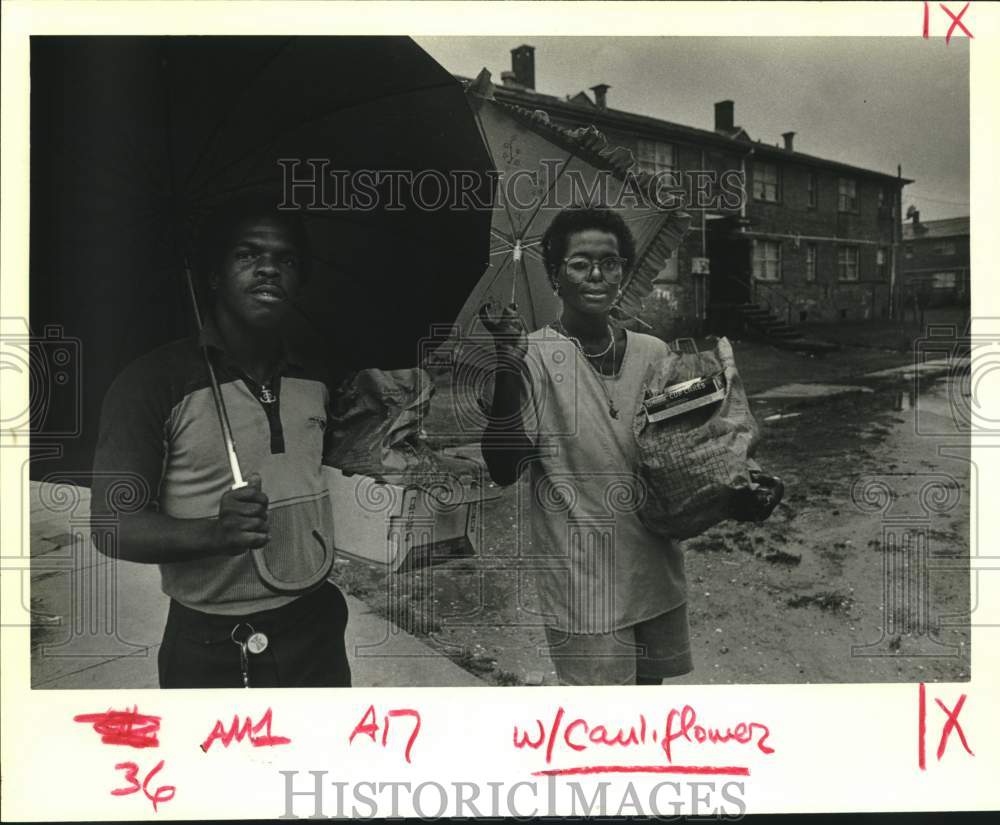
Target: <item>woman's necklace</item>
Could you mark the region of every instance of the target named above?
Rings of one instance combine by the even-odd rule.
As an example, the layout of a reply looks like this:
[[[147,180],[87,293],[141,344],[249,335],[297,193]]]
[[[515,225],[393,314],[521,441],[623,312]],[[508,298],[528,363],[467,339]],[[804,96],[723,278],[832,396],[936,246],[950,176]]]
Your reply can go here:
[[[591,354],[586,352],[579,338],[569,335],[560,321],[556,321],[553,327],[556,331],[573,342],[576,347],[585,357],[585,362],[598,379],[598,382],[604,393],[608,403],[608,409],[610,416],[614,419],[619,419],[619,412],[603,380],[603,375],[590,360],[606,356],[608,352],[612,352],[612,366],[617,365],[616,340],[612,329],[609,324],[607,328],[610,339],[608,346],[601,353]]]
[[[595,359],[602,358],[614,349],[616,345],[614,334],[610,325],[606,326],[609,339],[609,343],[601,352],[595,353],[588,353],[583,346],[581,341],[578,337],[570,335],[562,324],[562,322],[557,320],[553,325],[554,329],[574,343],[583,355],[590,359]]]

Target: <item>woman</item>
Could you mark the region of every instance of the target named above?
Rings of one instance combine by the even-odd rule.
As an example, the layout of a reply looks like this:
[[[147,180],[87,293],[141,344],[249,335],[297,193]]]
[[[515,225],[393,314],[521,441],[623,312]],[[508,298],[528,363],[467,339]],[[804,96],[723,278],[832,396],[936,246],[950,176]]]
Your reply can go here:
[[[558,322],[528,335],[512,304],[495,318],[482,311],[481,318],[494,339],[497,358],[494,396],[481,448],[492,478],[499,484],[512,484],[526,467],[530,468],[532,557],[550,650],[560,683],[576,685],[617,684],[652,684],[691,671],[683,558],[678,544],[647,531],[636,515],[643,493],[635,474],[637,451],[632,428],[648,366],[665,358],[668,348],[660,339],[611,326],[608,317],[635,259],[634,239],[621,217],[610,210],[574,207],[560,212],[541,240],[546,269],[563,306]]]

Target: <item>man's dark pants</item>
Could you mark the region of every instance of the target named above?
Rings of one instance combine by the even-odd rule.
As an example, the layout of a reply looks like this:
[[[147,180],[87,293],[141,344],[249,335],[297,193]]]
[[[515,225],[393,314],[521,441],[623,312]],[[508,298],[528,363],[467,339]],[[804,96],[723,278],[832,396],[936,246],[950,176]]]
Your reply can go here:
[[[158,656],[160,688],[206,688],[243,687],[239,646],[230,638],[235,625],[244,624],[267,636],[268,644],[264,652],[247,654],[250,687],[351,687],[351,674],[345,648],[344,633],[347,621],[347,605],[344,596],[335,585],[326,581],[321,587],[283,607],[243,616],[228,616],[195,611],[171,599],[166,627]],[[246,637],[247,627],[240,630]]]

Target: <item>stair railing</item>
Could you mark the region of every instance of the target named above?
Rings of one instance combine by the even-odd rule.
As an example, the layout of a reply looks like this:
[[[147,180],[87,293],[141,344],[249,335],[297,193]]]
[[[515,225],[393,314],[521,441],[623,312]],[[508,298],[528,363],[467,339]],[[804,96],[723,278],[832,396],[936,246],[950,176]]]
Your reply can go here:
[[[774,312],[779,312],[771,304],[769,298],[772,293],[783,301],[786,318],[786,322],[790,327],[792,324],[792,316],[793,304],[791,299],[789,298],[773,284],[769,282],[756,279],[751,275],[750,288],[750,301],[757,299],[757,290],[761,288],[769,290],[768,296],[765,296],[768,301],[767,306],[768,310]],[[746,282],[731,274],[723,273],[724,278],[743,287],[747,286]]]
[[[751,280],[753,287],[754,297],[756,297],[756,290],[762,287],[768,290],[768,301],[767,306],[769,310],[776,312],[778,311],[770,304],[769,299],[770,295],[775,295],[784,302],[786,318],[786,322],[790,327],[792,324],[792,313],[793,305],[791,300],[780,290],[773,284],[769,282],[755,279],[751,275]]]

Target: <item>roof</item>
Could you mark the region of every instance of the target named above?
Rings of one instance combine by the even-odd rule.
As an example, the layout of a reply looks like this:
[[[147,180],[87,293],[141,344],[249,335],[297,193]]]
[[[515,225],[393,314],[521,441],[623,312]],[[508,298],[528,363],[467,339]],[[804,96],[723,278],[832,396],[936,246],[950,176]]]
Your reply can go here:
[[[600,126],[611,126],[656,137],[669,136],[694,143],[705,144],[744,155],[750,153],[770,159],[790,160],[811,165],[908,184],[913,180],[799,152],[752,141],[743,129],[737,128],[728,134],[684,125],[661,119],[610,108],[600,109],[582,92],[568,100],[531,90],[499,86],[494,86],[494,94],[498,100],[530,108],[542,108],[548,112],[589,123],[600,119]],[[472,83],[471,79],[456,75],[456,79],[465,84]]]
[[[904,223],[902,230],[903,240],[913,240],[929,238],[940,238],[970,235],[970,217],[962,217],[922,222],[916,226],[911,222]]]
[[[497,99],[488,72],[483,72],[478,79],[466,85],[470,101],[480,98],[481,102],[472,104],[474,109],[486,104],[492,105],[567,152],[599,169],[607,170],[621,180],[630,178],[652,203],[656,201],[653,176],[638,169],[634,155],[630,150],[610,144],[606,137],[592,124],[573,129],[554,123],[545,111]],[[663,216],[656,231],[634,261],[630,277],[615,303],[616,317],[619,321],[635,319],[641,311],[643,299],[652,291],[653,280],[682,241],[691,223],[690,215],[678,210],[660,210]]]

